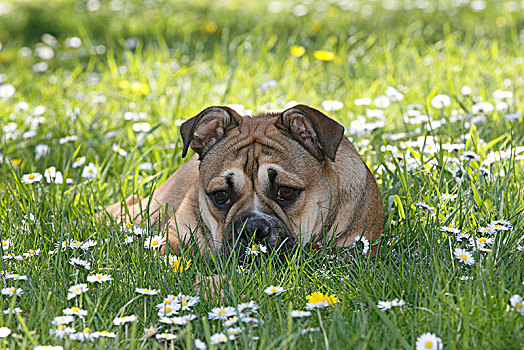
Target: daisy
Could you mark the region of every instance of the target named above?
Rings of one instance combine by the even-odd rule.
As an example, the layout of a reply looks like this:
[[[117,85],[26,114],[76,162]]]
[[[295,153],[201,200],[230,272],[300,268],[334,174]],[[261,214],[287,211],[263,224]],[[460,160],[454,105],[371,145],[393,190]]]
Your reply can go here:
[[[480,156],[476,153],[471,151],[467,151],[463,153],[460,158],[462,159],[460,160],[474,161],[478,161],[480,160]]]
[[[177,339],[177,336],[173,334],[169,333],[159,333],[161,334],[157,334],[156,337],[157,340],[173,340]]]
[[[229,317],[237,315],[236,314],[236,310],[232,307],[227,306],[229,307],[217,307],[212,309],[211,312],[208,312],[208,318],[212,320],[217,319],[224,321],[228,319]]]
[[[161,317],[159,321],[162,323],[169,324],[181,325],[182,326],[195,319],[196,319],[196,315],[192,314],[187,314],[189,315],[170,317],[172,318],[166,317]]]
[[[250,302],[238,304],[237,309],[239,313],[240,314],[244,315],[248,315],[252,313],[257,312],[259,307],[258,306],[254,301],[248,301]]]
[[[0,338],[4,338],[10,335],[11,334],[11,330],[9,328],[5,327],[0,327]]]
[[[442,340],[435,335],[436,334],[429,333],[425,333],[418,337],[416,343],[416,350],[425,350],[429,349],[434,350],[439,350],[443,348]]]
[[[27,280],[27,276],[26,275],[12,274],[9,273],[5,275],[5,279],[8,280],[8,279],[12,279],[16,281],[21,280]]]
[[[470,238],[468,234],[464,233],[460,232],[462,233],[457,234],[455,237],[456,240],[458,241],[469,240],[469,238]]]
[[[488,226],[489,227],[479,227],[478,232],[484,234],[494,234],[496,231],[496,229],[492,227]]]
[[[59,326],[68,324],[74,321],[74,317],[72,316],[58,316],[53,319],[52,324],[56,326]]]
[[[524,308],[523,299],[520,295],[516,294],[517,295],[513,295],[510,299],[510,304],[512,308],[513,308],[518,312],[524,315]]]
[[[426,203],[422,202],[418,201],[420,202],[416,202],[415,205],[423,209],[427,210],[431,212],[435,211],[435,209],[431,206],[427,205]]]
[[[352,244],[353,249],[354,248],[362,246],[362,255],[366,255],[368,253],[370,245],[368,240],[367,238],[363,236],[358,235],[354,237],[356,238]]]
[[[145,288],[137,288],[136,287],[135,292],[145,295],[156,295],[160,292],[157,290]]]
[[[290,315],[294,318],[301,318],[311,316],[311,312],[309,311],[297,310],[293,310]]]
[[[181,305],[181,309],[185,311],[189,311],[191,307],[192,307],[198,303],[199,303],[200,299],[198,296],[195,297],[184,295],[180,293],[175,297],[175,302],[180,304]]]
[[[227,329],[227,332],[230,340],[235,340],[240,334],[242,330],[238,327],[234,327]]]
[[[90,239],[88,239],[81,244],[80,249],[81,249],[84,251],[90,250],[89,249],[97,244],[97,241]]]
[[[322,108],[327,111],[334,111],[342,109],[344,107],[344,103],[340,101],[336,100],[326,100],[322,102]]]
[[[274,286],[272,285],[264,289],[264,294],[265,293],[268,295],[272,295],[279,294],[285,291],[285,290],[283,287],[279,286]]]
[[[146,238],[145,242],[144,243],[144,247],[147,249],[158,249],[166,242],[166,238],[165,236],[157,235],[155,236]]]
[[[395,299],[392,301],[379,301],[377,306],[381,311],[385,311],[392,308],[393,307],[401,307],[405,305],[405,303],[403,300]]]
[[[481,249],[488,245],[492,245],[494,241],[494,239],[493,238],[485,237],[477,237],[475,238],[471,237],[470,240],[470,246],[475,247],[476,247],[479,249]]]
[[[128,245],[132,243],[134,239],[133,238],[132,236],[126,236],[124,240],[124,244]]]
[[[74,285],[69,288],[68,293],[67,299],[69,300],[89,290],[89,289],[87,286],[87,284],[82,284],[84,283],[80,284]]]
[[[87,277],[87,281],[91,283],[93,283],[97,282],[101,284],[104,282],[111,281],[112,279],[113,278],[109,275],[105,274],[94,274],[96,275],[91,275]]]
[[[33,350],[63,350],[63,348],[62,346],[44,345],[39,345],[35,347],[34,346]]]
[[[363,106],[370,105],[372,102],[373,101],[369,98],[359,98],[354,100],[354,105],[357,106]]]
[[[248,325],[251,327],[257,327],[259,322],[259,320],[255,318],[247,316],[243,316],[242,318],[241,316],[241,321],[247,325]]]
[[[42,175],[39,173],[29,173],[31,174],[26,174],[22,176],[21,181],[24,184],[31,184],[35,182],[40,182],[42,178]]]
[[[81,317],[79,318],[84,318],[82,317],[87,316],[87,310],[79,309],[81,308],[74,306],[76,307],[67,308],[63,310],[63,313],[66,315],[75,315]]]
[[[207,344],[202,341],[199,339],[197,338],[194,340],[195,348],[199,350],[203,350],[207,349]]]
[[[5,310],[2,311],[4,315],[14,314],[18,314],[22,313],[23,310],[21,308],[17,307],[13,309],[9,308]]]
[[[93,333],[92,332],[90,328],[85,328],[80,332],[71,334],[70,336],[70,340],[74,340],[82,342],[89,341],[94,341]]]
[[[229,318],[224,322],[223,321],[223,326],[225,327],[229,327],[237,323],[239,319],[237,316],[233,316]]]
[[[455,257],[465,264],[468,265],[473,265],[475,264],[475,260],[471,253],[463,249],[459,248],[455,248],[454,253]]]
[[[49,334],[56,338],[63,339],[76,332],[76,330],[63,324],[59,325],[58,325],[56,329],[50,329]]]
[[[472,91],[472,90],[469,86],[463,85],[465,86],[462,86],[461,90],[461,94],[465,96],[467,96],[471,95]]]
[[[117,153],[121,156],[126,157],[128,155],[127,151],[126,151],[118,146],[115,142],[112,147],[112,150]]]
[[[57,171],[55,167],[54,166],[49,168],[45,169],[44,173],[44,177],[46,178],[47,183],[63,184],[63,176],[61,171]]]
[[[248,255],[253,255],[257,256],[261,253],[259,252],[266,253],[267,251],[267,247],[261,244],[259,245],[252,245],[251,248],[246,248],[246,249],[245,253]]]
[[[159,308],[158,315],[160,317],[167,317],[172,316],[172,315],[177,313],[181,309],[181,305],[173,299],[172,298],[171,294],[168,298],[164,299],[164,302],[155,306]]]
[[[115,338],[116,336],[117,335],[113,332],[111,332],[104,330],[103,331],[99,331],[93,332],[92,336],[95,338],[101,338],[99,337],[106,338]]]
[[[113,324],[116,325],[121,325],[132,322],[135,322],[137,319],[135,315],[132,315],[128,316],[118,317],[113,320]]]
[[[314,327],[310,327],[302,329],[300,333],[303,335],[307,334],[308,333],[315,332],[319,332],[320,330],[320,328],[319,327],[313,328]]]
[[[88,165],[83,168],[82,175],[80,175],[84,178],[96,178],[98,173],[97,167],[95,163],[90,162],[89,165]]]
[[[149,328],[144,329],[144,338],[150,338],[152,337],[158,333],[158,329],[155,327],[152,326]],[[160,322],[162,322],[161,319]]]
[[[373,104],[378,108],[383,109],[387,108],[390,104],[390,101],[388,97],[383,95],[377,97],[373,100]]]
[[[397,102],[403,100],[404,97],[402,93],[395,88],[390,86],[386,89],[385,94],[386,96],[390,98],[391,101]]]
[[[70,264],[76,267],[82,267],[86,269],[86,270],[90,270],[91,268],[91,264],[87,261],[77,258],[71,258],[69,261]]]
[[[72,167],[75,168],[82,166],[85,162],[86,161],[86,157],[84,156],[79,157],[75,158],[74,163],[73,161]]]
[[[23,294],[23,290],[21,288],[7,287],[6,288],[2,288],[1,293],[1,294],[6,296],[11,297],[15,295],[17,296],[21,296]]]
[[[8,250],[10,246],[10,239],[6,239],[1,241],[1,245],[2,249],[4,252]]]
[[[456,235],[460,234],[461,231],[458,229],[450,227],[442,226],[441,228],[440,226],[440,231],[449,233],[458,234]]]
[[[28,258],[39,255],[40,253],[40,249],[36,249],[36,250],[31,249],[29,250],[25,253],[23,253],[23,256],[26,258]]]
[[[494,221],[489,224],[488,228],[492,229],[496,231],[506,231],[511,230],[511,227],[513,226],[509,225],[509,226],[503,222],[498,221]]]
[[[214,345],[221,343],[225,343],[228,341],[228,337],[227,337],[222,333],[216,333],[211,336],[210,341],[211,344]]]

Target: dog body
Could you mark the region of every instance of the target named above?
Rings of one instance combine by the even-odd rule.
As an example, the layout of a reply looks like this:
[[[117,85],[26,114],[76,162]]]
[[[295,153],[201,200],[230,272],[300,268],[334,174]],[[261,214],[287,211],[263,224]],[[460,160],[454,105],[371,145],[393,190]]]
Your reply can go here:
[[[184,142],[183,157],[190,147],[197,153],[177,170],[168,180],[155,191],[151,199],[144,199],[139,203],[134,196],[126,201],[135,223],[140,220],[140,210],[150,202],[149,211],[151,221],[156,219],[167,210],[168,215],[159,218],[168,221],[169,243],[174,248],[195,234],[201,247],[217,252],[249,244],[251,240],[273,248],[285,248],[308,243],[319,244],[324,239],[332,241],[339,247],[348,246],[353,243],[357,235],[363,235],[370,240],[376,238],[382,233],[384,218],[382,201],[374,178],[353,145],[343,134],[343,127],[317,110],[299,104],[281,113],[269,113],[243,117],[228,107],[210,107],[182,125],[181,132]],[[107,207],[108,213],[114,216],[121,215],[120,203]],[[371,250],[372,255],[376,254],[377,244]]]

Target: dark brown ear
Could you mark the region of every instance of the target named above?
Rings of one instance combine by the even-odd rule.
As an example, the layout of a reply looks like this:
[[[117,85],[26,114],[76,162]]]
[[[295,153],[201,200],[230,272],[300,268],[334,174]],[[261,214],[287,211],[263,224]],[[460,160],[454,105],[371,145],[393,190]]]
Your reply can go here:
[[[344,134],[344,127],[318,110],[312,108],[304,105],[297,105],[282,112],[276,126],[291,134],[291,136],[306,148],[311,154],[321,161],[326,155],[331,161],[335,161],[336,152]]]
[[[237,126],[242,118],[238,113],[229,107],[219,106],[213,106],[205,109],[197,115],[183,123],[180,128],[180,132],[183,140],[183,148],[182,157],[185,157],[190,146],[201,157],[218,141],[224,137],[227,131]]]

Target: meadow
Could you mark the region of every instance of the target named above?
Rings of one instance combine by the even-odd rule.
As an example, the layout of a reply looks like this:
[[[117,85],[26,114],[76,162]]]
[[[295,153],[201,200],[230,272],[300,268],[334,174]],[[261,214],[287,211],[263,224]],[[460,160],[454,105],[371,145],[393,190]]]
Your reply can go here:
[[[0,236],[1,244],[0,347],[12,349],[77,348],[215,349],[414,349],[524,349],[524,174],[524,1],[362,0],[203,1],[119,0],[0,1]],[[255,251],[244,264],[235,256],[205,255],[193,242],[162,256],[153,237],[166,233],[146,220],[141,226],[96,221],[92,214],[131,195],[147,196],[183,163],[179,125],[210,105],[229,105],[242,114],[282,109],[297,103],[313,106],[340,122],[376,178],[383,198],[386,221],[379,254],[374,259],[364,254],[365,241],[340,252],[326,246],[319,250],[300,249],[283,262],[272,252]],[[226,274],[223,295],[212,297],[194,287],[197,277]]]

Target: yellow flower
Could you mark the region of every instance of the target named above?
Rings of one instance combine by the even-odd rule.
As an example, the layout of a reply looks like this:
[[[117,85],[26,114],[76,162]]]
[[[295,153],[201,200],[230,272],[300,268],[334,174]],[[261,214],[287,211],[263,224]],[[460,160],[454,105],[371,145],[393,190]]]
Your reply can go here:
[[[202,28],[202,30],[204,33],[211,34],[215,32],[216,32],[217,28],[217,24],[215,22],[209,21],[211,22],[207,22]]]
[[[329,305],[333,306],[334,304],[339,302],[339,300],[336,295],[332,294],[332,295],[323,294],[322,292],[315,292],[311,294],[306,296],[308,303],[317,304],[326,301],[330,304]]]
[[[180,272],[186,270],[190,267],[191,263],[191,259],[186,260],[185,261],[183,257],[179,257],[181,258],[175,260],[171,260],[169,266],[176,272]]]
[[[292,55],[296,57],[301,57],[305,52],[306,51],[304,47],[302,46],[297,45],[293,45],[290,50]]]
[[[119,82],[118,85],[121,89],[127,89],[131,86],[130,85],[129,81],[125,80],[123,80]]]
[[[318,50],[314,52],[314,57],[319,60],[324,61],[330,61],[334,59],[335,57],[334,53],[329,51],[319,50]]]
[[[135,94],[137,94],[146,95],[150,93],[150,89],[148,85],[138,82],[133,82],[131,85],[131,91]]]

